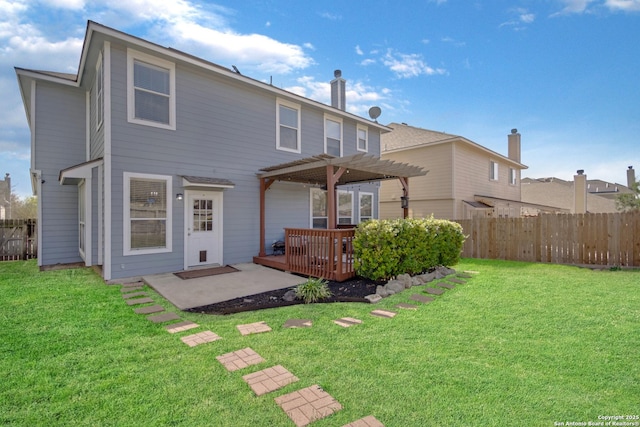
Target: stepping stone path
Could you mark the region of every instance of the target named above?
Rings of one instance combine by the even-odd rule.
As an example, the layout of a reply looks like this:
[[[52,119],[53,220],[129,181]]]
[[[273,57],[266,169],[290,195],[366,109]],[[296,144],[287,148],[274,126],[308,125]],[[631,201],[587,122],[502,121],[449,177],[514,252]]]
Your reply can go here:
[[[193,322],[189,321],[185,321],[181,322],[165,326],[165,329],[170,333],[174,333],[181,332],[195,328],[199,327],[199,325]]]
[[[298,427],[306,426],[312,422],[328,416],[342,409],[342,405],[326,392],[319,385],[315,385],[275,398],[275,401],[283,410],[295,424]]]
[[[444,289],[432,288],[427,288],[423,291],[426,293],[428,293],[434,295],[440,295],[444,293],[445,291]]]
[[[147,319],[154,323],[161,323],[173,320],[178,320],[181,318],[175,313],[166,313],[162,314],[153,316],[148,316]]]
[[[205,331],[187,336],[181,338],[182,341],[189,346],[192,347],[202,344],[215,341],[221,339],[221,337],[214,333],[210,331]]]
[[[349,317],[345,317],[340,319],[334,320],[334,323],[338,325],[346,328],[357,324],[361,324],[362,320],[357,319]]]
[[[448,279],[446,279],[453,283],[461,284],[465,284],[466,282],[466,281],[458,279],[452,278]]]
[[[243,336],[246,335],[266,332],[270,332],[272,329],[264,322],[258,322],[250,324],[238,325],[237,324],[237,328]]]
[[[154,302],[151,298],[147,297],[143,298],[140,298],[128,300],[125,302],[129,305],[135,305],[148,303],[152,303]]]
[[[121,293],[133,292],[134,291],[139,291],[143,289],[142,286],[125,287],[123,286],[120,291],[121,291]]]
[[[388,318],[392,318],[396,316],[398,314],[395,312],[389,311],[387,310],[377,309],[370,312],[370,314],[371,314],[378,317]]]
[[[288,319],[283,326],[283,328],[307,328],[312,326],[312,321],[309,319]]]
[[[235,371],[253,365],[258,364],[266,360],[249,347],[243,349],[217,356],[216,359],[229,371]]]
[[[131,293],[126,293],[122,295],[123,299],[128,299],[136,297],[145,296],[149,295],[145,292],[133,292]]]
[[[362,418],[351,423],[345,425],[342,427],[384,427],[384,425],[378,420],[373,416],[368,416],[363,418]]]
[[[430,302],[434,301],[434,298],[423,295],[417,294],[413,294],[410,298],[411,300],[420,302],[426,304],[430,303]]]
[[[436,284],[437,286],[449,289],[454,289],[455,287],[455,285],[447,283],[441,282]]]
[[[300,380],[286,369],[280,365],[279,365],[246,375],[241,378],[248,384],[257,396],[259,396],[276,390],[294,382],[300,381]]]
[[[457,277],[462,278],[471,278],[473,277],[471,273],[470,275],[470,272],[462,272],[464,273],[460,273],[456,274]],[[473,272],[477,274],[479,272]]]
[[[395,306],[396,308],[412,310],[417,310],[418,306],[413,304],[404,303],[400,303]]]
[[[155,305],[151,306],[149,306],[138,308],[133,311],[137,314],[149,314],[164,311],[164,307],[163,307],[159,305]]]

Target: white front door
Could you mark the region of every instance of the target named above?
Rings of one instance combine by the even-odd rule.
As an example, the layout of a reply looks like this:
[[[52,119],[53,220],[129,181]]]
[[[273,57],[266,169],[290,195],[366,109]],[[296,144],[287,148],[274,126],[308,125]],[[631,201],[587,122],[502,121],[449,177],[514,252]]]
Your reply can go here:
[[[203,265],[222,265],[222,192],[208,191],[188,191],[186,195],[186,239],[185,243],[186,259],[186,268]]]

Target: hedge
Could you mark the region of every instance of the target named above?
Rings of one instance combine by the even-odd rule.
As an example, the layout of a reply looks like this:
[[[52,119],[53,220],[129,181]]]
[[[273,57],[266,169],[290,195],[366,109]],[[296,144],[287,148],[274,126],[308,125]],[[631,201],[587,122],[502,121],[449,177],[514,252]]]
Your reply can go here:
[[[412,275],[419,274],[439,265],[450,266],[457,264],[459,260],[465,238],[462,228],[458,223],[430,218],[415,219],[371,220],[360,224],[356,230],[353,242],[356,273],[360,276],[375,280],[385,280],[400,274],[408,273]]]

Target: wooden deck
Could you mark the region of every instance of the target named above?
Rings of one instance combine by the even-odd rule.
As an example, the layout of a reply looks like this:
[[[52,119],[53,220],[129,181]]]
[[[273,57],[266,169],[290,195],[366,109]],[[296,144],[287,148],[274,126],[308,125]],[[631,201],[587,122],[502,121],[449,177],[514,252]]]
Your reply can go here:
[[[254,263],[281,270],[313,277],[323,278],[329,280],[344,281],[356,276],[353,264],[353,252],[352,241],[355,234],[355,229],[338,229],[326,230],[285,228],[285,255],[258,256],[253,259]]]

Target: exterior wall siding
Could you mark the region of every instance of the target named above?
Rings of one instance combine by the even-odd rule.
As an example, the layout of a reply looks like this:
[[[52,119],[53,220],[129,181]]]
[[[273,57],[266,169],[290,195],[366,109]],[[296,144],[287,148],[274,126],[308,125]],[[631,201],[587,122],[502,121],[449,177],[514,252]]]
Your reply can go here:
[[[188,65],[176,63],[176,130],[166,130],[127,122],[127,102],[126,47],[113,42],[111,51],[112,163],[112,279],[183,269],[184,245],[184,201],[173,200],[172,219],[173,247],[170,253],[123,256],[123,173],[128,172],[173,175],[173,193],[183,192],[181,174],[229,179],[235,184],[234,188],[224,190],[224,263],[250,262],[259,250],[259,181],[256,175],[261,168],[275,165],[322,153],[324,149],[324,110],[301,104],[301,154],[276,150],[276,95],[267,91],[261,92],[224,77],[211,75]],[[266,247],[283,236],[283,227],[307,227],[309,220],[309,191],[301,185],[275,183],[266,194]],[[356,121],[344,119],[344,155],[356,153]],[[370,128],[369,152],[379,152],[379,131]]]
[[[35,131],[36,139],[34,168],[42,171],[42,194],[39,195],[42,206],[42,234],[38,243],[42,246],[42,259],[40,263],[44,266],[80,262],[78,238],[78,188],[73,185],[60,185],[58,181],[60,170],[81,163],[85,160],[85,91],[43,82],[38,82],[36,88],[36,118]]]

